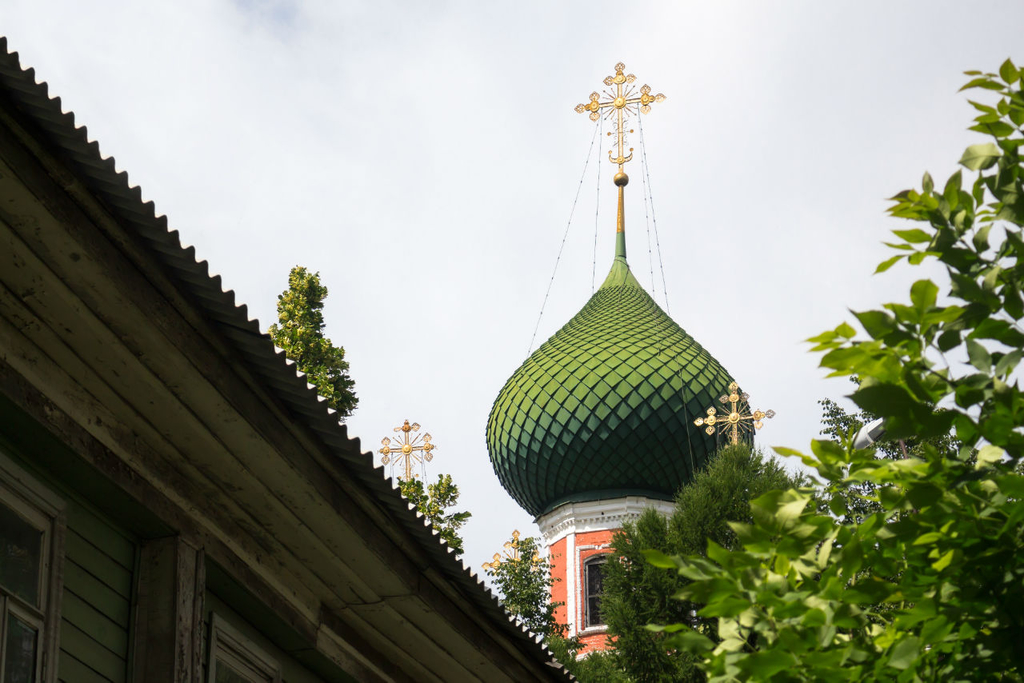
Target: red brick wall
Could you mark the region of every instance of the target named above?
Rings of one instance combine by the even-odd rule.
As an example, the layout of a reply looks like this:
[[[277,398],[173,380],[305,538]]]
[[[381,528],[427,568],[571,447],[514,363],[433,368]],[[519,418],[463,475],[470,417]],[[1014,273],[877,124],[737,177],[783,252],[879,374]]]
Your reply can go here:
[[[549,560],[551,564],[551,577],[556,580],[551,587],[552,601],[563,603],[555,611],[555,620],[561,624],[566,624],[568,620],[566,610],[568,586],[566,582],[567,570],[567,559],[565,554],[567,541],[564,537],[549,547]]]
[[[577,629],[582,630],[584,612],[583,595],[584,578],[583,573],[583,564],[590,557],[610,552],[609,545],[615,530],[602,530],[576,534],[574,547],[576,555],[575,562],[576,566],[575,597]],[[551,565],[551,575],[555,580],[551,590],[553,601],[564,603],[555,610],[556,621],[565,625],[568,621],[566,606],[568,599],[567,570],[570,558],[566,557],[567,540],[563,537],[549,548],[549,558]],[[602,631],[594,631],[590,633],[579,633],[583,647],[581,655],[591,651],[607,649],[606,634]]]

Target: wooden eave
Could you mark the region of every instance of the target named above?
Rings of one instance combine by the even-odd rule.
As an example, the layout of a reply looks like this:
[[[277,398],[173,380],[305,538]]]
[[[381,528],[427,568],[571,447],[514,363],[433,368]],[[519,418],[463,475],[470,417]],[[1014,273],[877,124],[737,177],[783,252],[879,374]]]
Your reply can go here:
[[[301,637],[301,648],[315,649],[358,680],[487,681],[566,680],[567,676],[533,637],[513,621],[495,598],[407,504],[309,386],[209,269],[153,209],[88,136],[20,63],[0,40],[0,387],[93,466],[186,537],[280,615]]]

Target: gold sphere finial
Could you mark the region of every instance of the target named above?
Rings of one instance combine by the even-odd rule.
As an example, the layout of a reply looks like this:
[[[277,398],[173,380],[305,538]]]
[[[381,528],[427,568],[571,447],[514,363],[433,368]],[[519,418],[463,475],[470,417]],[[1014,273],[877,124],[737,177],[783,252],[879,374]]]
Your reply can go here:
[[[629,181],[629,177],[625,172],[620,170],[614,177],[614,184],[619,187],[623,187],[627,185]]]

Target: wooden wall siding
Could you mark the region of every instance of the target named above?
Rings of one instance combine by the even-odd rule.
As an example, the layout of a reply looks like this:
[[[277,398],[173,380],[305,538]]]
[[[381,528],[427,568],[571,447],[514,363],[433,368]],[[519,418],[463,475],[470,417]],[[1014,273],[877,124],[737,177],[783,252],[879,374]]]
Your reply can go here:
[[[480,680],[512,682],[553,678],[552,670],[527,654],[519,639],[509,639],[504,628],[480,614],[454,584],[431,567],[430,557],[302,424],[295,421],[221,346],[191,305],[161,281],[163,270],[146,254],[136,254],[135,243],[64,169],[10,120],[0,108],[0,252],[8,256],[0,271],[0,346],[12,371],[32,387],[39,387],[56,409],[104,447],[131,473],[130,479],[152,488],[192,526],[197,543],[235,574],[250,575],[289,615],[289,621],[320,643],[323,612],[333,613],[345,628],[360,634],[373,661],[392,661],[414,681]],[[395,629],[403,631],[409,650],[394,645]],[[117,583],[78,564],[84,575]],[[396,680],[384,671],[371,678]],[[77,627],[67,626],[72,641]],[[334,660],[346,668],[345,656]]]
[[[65,683],[122,682],[127,680],[132,583],[137,546],[111,524],[73,500],[68,507],[64,587],[62,605],[58,679]]]
[[[207,591],[204,599],[205,611],[204,619],[206,626],[203,630],[204,641],[203,650],[206,654],[202,663],[203,674],[201,681],[206,683],[209,664],[209,644],[213,614],[217,614],[219,619],[227,623],[271,658],[280,666],[282,683],[329,683],[327,680],[318,676],[290,655],[248,622],[223,600],[214,593]],[[354,683],[354,679],[342,675],[329,679],[331,683]]]

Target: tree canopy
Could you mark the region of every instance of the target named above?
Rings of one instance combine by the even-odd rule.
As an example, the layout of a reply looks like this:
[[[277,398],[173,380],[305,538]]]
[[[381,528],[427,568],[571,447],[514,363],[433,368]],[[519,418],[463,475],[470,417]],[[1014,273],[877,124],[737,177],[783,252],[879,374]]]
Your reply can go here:
[[[872,481],[849,481],[842,485],[821,493],[820,507],[822,511],[841,508],[845,510],[839,517],[845,522],[860,523],[869,515],[882,509],[875,500],[877,486]],[[913,436],[897,439],[883,438],[874,444],[876,458],[898,460],[911,456],[920,457],[926,444],[934,448],[941,453],[952,456],[959,452],[962,445],[952,434],[948,433],[924,439]],[[821,434],[840,444],[852,437],[865,425],[877,420],[878,416],[866,410],[845,411],[836,401],[826,398],[818,402],[822,407],[822,427]],[[860,378],[855,376],[850,378],[856,386],[860,387]]]
[[[718,618],[717,639],[679,622],[663,628],[666,646],[696,654],[711,680],[845,681],[850,680],[1023,680],[1020,650],[1024,629],[1024,399],[1016,374],[1024,353],[1024,170],[1020,157],[1024,111],[1021,71],[1008,59],[996,73],[971,72],[964,89],[983,90],[991,99],[970,104],[979,112],[971,128],[990,140],[967,148],[956,171],[940,186],[926,172],[919,188],[897,193],[888,212],[917,226],[893,230],[895,255],[878,265],[877,273],[899,264],[937,263],[946,273],[941,285],[925,278],[912,283],[908,301],[854,314],[864,333],[845,323],[812,339],[823,366],[837,376],[858,376],[862,382],[851,398],[860,408],[885,419],[891,437],[928,439],[954,432],[963,447],[953,455],[924,442],[918,452],[900,460],[878,459],[873,448],[856,450],[850,438],[812,442],[810,454],[778,449],[801,458],[826,493],[859,482],[872,482],[878,510],[857,521],[843,519],[841,507],[823,515],[814,503],[815,490],[794,488],[771,492],[752,501],[752,522],[730,524],[740,545],[732,550],[710,542],[706,555],[668,556],[652,550],[649,560],[690,580],[679,597],[706,605],[698,614]],[[977,174],[965,183],[964,170]]]
[[[449,474],[439,474],[436,482],[428,484],[426,488],[420,479],[399,480],[399,487],[402,495],[412,503],[427,518],[443,540],[453,549],[456,555],[463,555],[463,540],[458,532],[472,515],[467,511],[454,512],[449,510],[457,505],[460,493]]]
[[[702,632],[713,633],[714,625],[696,613],[703,605],[672,599],[689,582],[685,577],[670,574],[647,563],[642,550],[653,548],[667,554],[705,554],[709,541],[728,548],[739,546],[730,522],[751,522],[750,500],[772,490],[794,486],[800,479],[788,473],[777,460],[741,444],[725,448],[713,456],[705,468],[679,490],[674,511],[668,519],[653,509],[646,510],[638,520],[625,523],[612,539],[613,556],[606,564],[602,610],[609,627],[608,633],[615,638],[614,653],[618,668],[628,679],[637,683],[704,680],[704,674],[695,668],[693,654],[666,651],[663,645],[664,635],[646,629],[646,624],[682,621]]]
[[[354,381],[349,377],[344,348],[334,346],[324,333],[325,324],[322,309],[329,290],[320,282],[319,273],[309,273],[305,267],[296,266],[290,271],[288,288],[277,298],[278,322],[270,326],[269,333],[274,344],[285,351],[286,356],[293,361],[326,400],[329,407],[337,411],[341,419],[351,415],[359,403],[354,390]]]
[[[539,543],[535,537],[519,537],[517,532],[505,545],[513,553],[511,557],[498,558],[494,564],[485,565],[485,571],[491,577],[509,612],[518,617],[531,632],[549,638],[562,635],[564,627],[555,621],[554,610],[563,603],[552,602],[550,589],[553,583],[549,558],[541,557]]]

